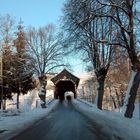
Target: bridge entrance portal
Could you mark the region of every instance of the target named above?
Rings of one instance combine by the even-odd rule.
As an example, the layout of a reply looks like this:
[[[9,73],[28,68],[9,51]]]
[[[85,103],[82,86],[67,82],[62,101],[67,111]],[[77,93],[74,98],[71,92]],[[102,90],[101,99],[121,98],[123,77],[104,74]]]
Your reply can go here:
[[[51,79],[55,86],[54,97],[56,99],[58,99],[63,100],[64,98],[65,92],[70,91],[74,93],[74,98],[78,97],[77,96],[77,89],[79,82],[80,79],[75,76],[69,72],[65,69],[64,70],[53,78]]]

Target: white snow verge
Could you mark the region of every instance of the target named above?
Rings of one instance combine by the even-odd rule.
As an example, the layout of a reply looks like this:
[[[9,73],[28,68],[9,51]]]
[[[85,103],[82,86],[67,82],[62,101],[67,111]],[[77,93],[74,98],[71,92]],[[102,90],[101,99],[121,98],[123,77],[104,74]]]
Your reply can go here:
[[[58,100],[54,100],[54,101],[48,103],[47,108],[44,109],[40,108],[34,109],[28,112],[19,112],[19,114],[15,114],[15,115],[12,114],[11,116],[9,115],[6,116],[0,115],[0,140],[7,140],[15,136],[21,132],[29,127],[29,126],[38,121],[42,118],[49,114],[57,105],[58,104]]]
[[[124,104],[122,108],[122,114],[126,114],[125,113],[127,109],[128,102],[130,97],[130,92],[131,88],[134,83],[134,78],[136,77],[137,73],[138,72],[132,71],[130,82],[129,81],[127,92],[126,90],[126,95],[124,100]]]
[[[100,137],[105,139],[106,140],[106,138],[110,137],[110,140],[140,140],[140,122],[139,120],[129,119],[122,116],[118,113],[107,111],[102,111],[98,109],[97,108],[95,105],[88,103],[82,100],[73,100],[72,102],[76,109],[78,111],[90,120],[96,128],[98,134],[101,135]]]

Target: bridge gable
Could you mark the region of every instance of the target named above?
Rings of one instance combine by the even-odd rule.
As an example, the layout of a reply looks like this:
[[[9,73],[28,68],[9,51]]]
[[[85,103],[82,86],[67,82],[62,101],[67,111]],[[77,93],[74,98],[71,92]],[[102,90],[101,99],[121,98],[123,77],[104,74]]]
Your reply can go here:
[[[69,81],[67,80],[74,82],[74,83],[76,86],[77,87],[79,83],[80,79],[72,74],[68,71],[65,69],[57,75],[50,80],[56,85],[59,81]]]

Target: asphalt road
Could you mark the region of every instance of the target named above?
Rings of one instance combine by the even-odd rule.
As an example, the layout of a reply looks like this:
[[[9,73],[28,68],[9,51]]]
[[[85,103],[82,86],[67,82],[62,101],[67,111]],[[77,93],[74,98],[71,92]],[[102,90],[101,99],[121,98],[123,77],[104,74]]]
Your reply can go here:
[[[96,129],[95,129],[93,124],[85,117],[74,109],[73,104],[72,106],[71,102],[63,101],[65,102],[60,102],[58,106],[47,116],[38,122],[37,122],[29,128],[21,133],[17,136],[9,140],[101,140],[98,136]]]

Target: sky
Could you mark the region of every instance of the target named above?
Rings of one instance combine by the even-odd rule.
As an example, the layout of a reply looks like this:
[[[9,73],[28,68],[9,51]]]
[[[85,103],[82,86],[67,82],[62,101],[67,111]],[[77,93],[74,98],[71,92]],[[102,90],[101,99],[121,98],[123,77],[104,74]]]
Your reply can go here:
[[[63,14],[62,10],[63,6],[63,4],[65,0],[0,0],[0,15],[10,14],[13,17],[15,17],[16,21],[20,21],[20,19],[22,20],[25,26],[29,26],[31,25],[35,27],[40,27],[51,23],[56,25],[59,29],[60,21],[59,23],[60,18]],[[75,74],[77,74],[85,72],[85,69],[81,60],[76,57],[72,56],[74,57],[68,58],[65,60],[71,63],[69,64],[71,64]]]
[[[57,24],[60,16],[62,15],[62,9],[64,1],[65,0],[0,0],[0,15],[7,14],[7,13],[11,15],[16,17],[17,20],[21,18],[23,21],[25,25],[31,25],[36,27],[45,25],[51,23]]]

